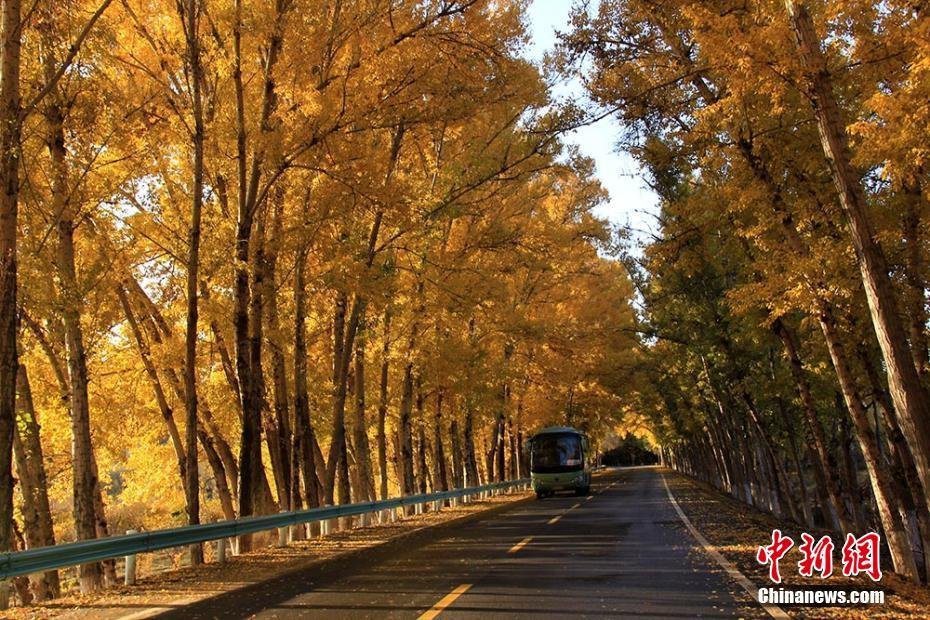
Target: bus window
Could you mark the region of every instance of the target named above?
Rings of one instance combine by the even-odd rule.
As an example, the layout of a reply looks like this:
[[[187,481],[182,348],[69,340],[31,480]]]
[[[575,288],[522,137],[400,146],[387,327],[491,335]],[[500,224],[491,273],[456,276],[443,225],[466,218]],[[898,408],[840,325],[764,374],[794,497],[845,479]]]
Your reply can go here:
[[[579,470],[583,469],[583,456],[582,441],[580,435],[564,433],[566,434],[545,434],[535,437],[532,444],[531,463],[531,471],[539,473],[550,473]]]

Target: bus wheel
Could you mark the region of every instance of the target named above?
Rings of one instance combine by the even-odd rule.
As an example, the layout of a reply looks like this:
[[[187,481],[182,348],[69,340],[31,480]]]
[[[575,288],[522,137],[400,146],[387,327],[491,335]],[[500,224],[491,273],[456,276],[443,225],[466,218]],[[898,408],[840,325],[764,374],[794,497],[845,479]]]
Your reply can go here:
[[[537,500],[542,500],[546,495],[544,492],[540,491],[536,491],[536,496]]]
[[[584,488],[580,488],[576,489],[576,495],[579,496],[585,496],[589,494],[590,492],[590,487],[582,487]]]

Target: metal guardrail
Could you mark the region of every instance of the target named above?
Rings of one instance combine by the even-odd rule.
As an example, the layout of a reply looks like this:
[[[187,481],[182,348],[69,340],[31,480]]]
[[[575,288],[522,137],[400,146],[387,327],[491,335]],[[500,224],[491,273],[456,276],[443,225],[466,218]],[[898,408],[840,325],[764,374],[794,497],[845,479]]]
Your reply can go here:
[[[528,478],[468,488],[401,497],[369,502],[331,506],[189,526],[96,539],[0,554],[0,580],[18,576],[109,559],[240,536],[246,534],[358,515],[470,496],[491,491],[511,489],[529,484]]]

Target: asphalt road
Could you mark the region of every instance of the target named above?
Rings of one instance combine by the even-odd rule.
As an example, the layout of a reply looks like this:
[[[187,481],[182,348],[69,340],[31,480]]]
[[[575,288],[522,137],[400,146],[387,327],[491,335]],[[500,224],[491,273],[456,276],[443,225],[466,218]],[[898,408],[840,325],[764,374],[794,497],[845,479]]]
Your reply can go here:
[[[329,562],[165,613],[160,618],[411,618],[574,617],[737,617],[746,615],[745,597],[742,610],[733,593],[740,590],[702,550],[681,523],[667,496],[659,471],[653,467],[613,471],[595,478],[589,497],[564,496],[518,502],[506,509],[465,523],[432,528],[343,561]]]

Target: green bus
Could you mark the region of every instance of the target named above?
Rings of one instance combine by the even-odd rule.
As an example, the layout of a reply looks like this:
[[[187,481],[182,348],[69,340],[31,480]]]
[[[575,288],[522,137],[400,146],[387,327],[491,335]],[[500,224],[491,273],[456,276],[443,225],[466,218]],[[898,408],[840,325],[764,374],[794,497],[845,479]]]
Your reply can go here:
[[[551,495],[558,491],[573,491],[578,495],[587,495],[590,489],[592,456],[589,452],[589,446],[587,438],[583,432],[571,427],[549,427],[538,432],[529,440],[531,481],[538,500]]]

